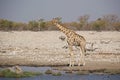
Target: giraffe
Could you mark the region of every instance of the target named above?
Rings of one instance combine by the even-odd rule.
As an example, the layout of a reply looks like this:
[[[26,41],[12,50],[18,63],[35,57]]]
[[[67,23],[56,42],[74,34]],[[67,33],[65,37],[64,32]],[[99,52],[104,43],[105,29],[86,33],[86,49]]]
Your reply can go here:
[[[76,33],[72,30],[67,28],[67,27],[62,26],[59,22],[58,18],[53,18],[52,22],[55,26],[59,28],[59,30],[63,32],[67,37],[67,41],[70,53],[68,54],[70,55],[69,64],[70,68],[72,66],[74,66],[74,59],[73,46],[79,46],[80,50],[80,57],[78,62],[78,66],[82,66],[85,65],[85,52],[86,50],[85,49],[86,41],[84,37]]]

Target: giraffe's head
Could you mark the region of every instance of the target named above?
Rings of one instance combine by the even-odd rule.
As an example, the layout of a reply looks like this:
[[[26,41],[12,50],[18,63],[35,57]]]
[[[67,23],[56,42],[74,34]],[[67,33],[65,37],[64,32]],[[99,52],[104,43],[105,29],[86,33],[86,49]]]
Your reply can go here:
[[[61,23],[61,18],[59,17],[55,17],[57,18],[53,18],[51,22],[54,24],[55,23]]]
[[[53,18],[51,22],[54,23],[58,23],[58,20],[55,18]]]

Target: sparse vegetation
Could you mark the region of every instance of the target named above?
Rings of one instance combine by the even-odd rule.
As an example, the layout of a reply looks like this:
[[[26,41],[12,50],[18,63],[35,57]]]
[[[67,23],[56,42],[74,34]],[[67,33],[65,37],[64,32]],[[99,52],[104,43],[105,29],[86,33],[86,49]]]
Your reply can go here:
[[[62,75],[61,72],[53,72],[52,75],[55,76],[61,76]]]
[[[53,73],[51,69],[50,71],[49,69],[45,71],[45,74],[52,74]]]
[[[48,69],[48,70],[45,71],[45,74],[50,74],[54,76],[61,76],[62,75],[61,72],[53,72],[53,71]]]
[[[89,70],[89,73],[105,73],[103,72],[107,69],[98,69],[94,70]]]
[[[117,69],[107,69],[103,71],[105,72],[103,73],[111,74],[112,75],[116,74],[120,74],[120,68],[119,70]]]
[[[11,77],[15,78],[24,77],[31,77],[39,75],[43,74],[42,73],[34,72],[24,72],[20,74],[16,74],[16,73],[9,70],[10,69],[4,69],[6,70],[1,70],[0,73],[0,77]]]
[[[89,74],[89,71],[85,70],[81,70],[83,71],[79,71],[78,70],[77,75],[84,75]]]
[[[77,72],[78,75],[83,75],[92,73],[93,74],[109,74],[113,75],[116,74],[120,74],[120,70],[116,69],[97,69],[95,70],[82,70]]]
[[[63,25],[68,26],[66,27],[70,26],[68,27],[75,30],[95,30],[99,31],[104,30],[111,30],[111,31],[113,30],[120,31],[120,18],[118,16],[114,15],[108,15],[110,14],[106,15],[105,15],[101,17],[94,21],[89,21],[90,16],[88,15],[84,15],[79,17],[78,21],[70,22],[63,23]],[[5,31],[11,31],[13,30],[18,31],[27,30],[36,31],[51,30],[59,30],[49,21],[45,21],[44,19],[36,20],[29,21],[28,23],[15,22],[8,20],[4,19],[0,19],[0,30]],[[57,17],[60,23],[62,22],[61,19],[62,19],[61,17]]]

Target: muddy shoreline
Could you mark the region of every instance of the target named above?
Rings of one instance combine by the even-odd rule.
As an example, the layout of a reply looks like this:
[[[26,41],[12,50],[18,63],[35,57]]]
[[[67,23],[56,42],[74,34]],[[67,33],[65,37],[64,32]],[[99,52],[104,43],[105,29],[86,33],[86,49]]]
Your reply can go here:
[[[45,67],[47,66],[52,67],[56,67],[61,68],[62,66],[62,69],[67,69],[65,70],[69,69],[68,70],[70,69],[66,67],[69,67],[68,62],[69,64],[69,58],[68,56],[66,60],[66,58],[63,60],[59,61],[61,56],[64,56],[62,55],[57,56],[53,55],[49,55],[49,61],[47,57],[46,59],[44,58],[40,58],[39,61],[33,60],[35,61],[26,61],[26,58],[24,58],[24,61],[23,58],[14,58],[14,57],[7,59],[7,57],[4,57],[0,58],[0,64],[1,68],[3,66],[12,66],[16,65],[23,66],[28,66],[41,67],[45,66]],[[92,70],[107,69],[120,69],[120,62],[116,60],[118,56],[120,56],[119,54],[110,54],[106,56],[106,53],[102,54],[104,53],[100,54],[96,54],[88,55],[85,56],[86,64],[85,66],[77,66],[77,62],[76,62],[74,67],[72,67],[70,68],[74,71],[75,69],[75,71],[80,69],[81,70]],[[46,56],[44,55],[40,55],[44,57]],[[57,58],[56,60],[53,58]],[[21,60],[23,60],[23,61],[22,63]],[[51,61],[54,60],[56,61]],[[34,57],[33,55],[32,57]],[[100,60],[101,59],[103,60]]]

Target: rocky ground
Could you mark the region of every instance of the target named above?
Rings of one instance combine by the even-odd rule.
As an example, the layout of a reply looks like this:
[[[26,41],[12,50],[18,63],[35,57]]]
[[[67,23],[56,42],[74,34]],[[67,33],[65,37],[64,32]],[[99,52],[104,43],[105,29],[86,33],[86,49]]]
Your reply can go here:
[[[36,32],[24,31],[18,32],[14,31],[10,32],[2,32],[1,30],[0,35],[0,65],[15,65],[40,66],[58,66],[62,65],[64,66],[68,65],[69,61],[69,51],[67,48],[66,38],[63,42],[60,38],[60,36],[65,36],[62,32],[56,31],[46,31]],[[111,32],[105,32],[87,31],[78,31],[77,33],[85,37],[85,38],[87,42],[86,48],[87,50],[85,58],[86,64],[87,65],[80,68],[82,69],[98,69],[105,68],[116,69],[120,69],[120,32],[115,32],[117,31]],[[75,63],[76,65],[78,60],[79,54],[79,50],[75,48],[74,47],[75,59]]]

